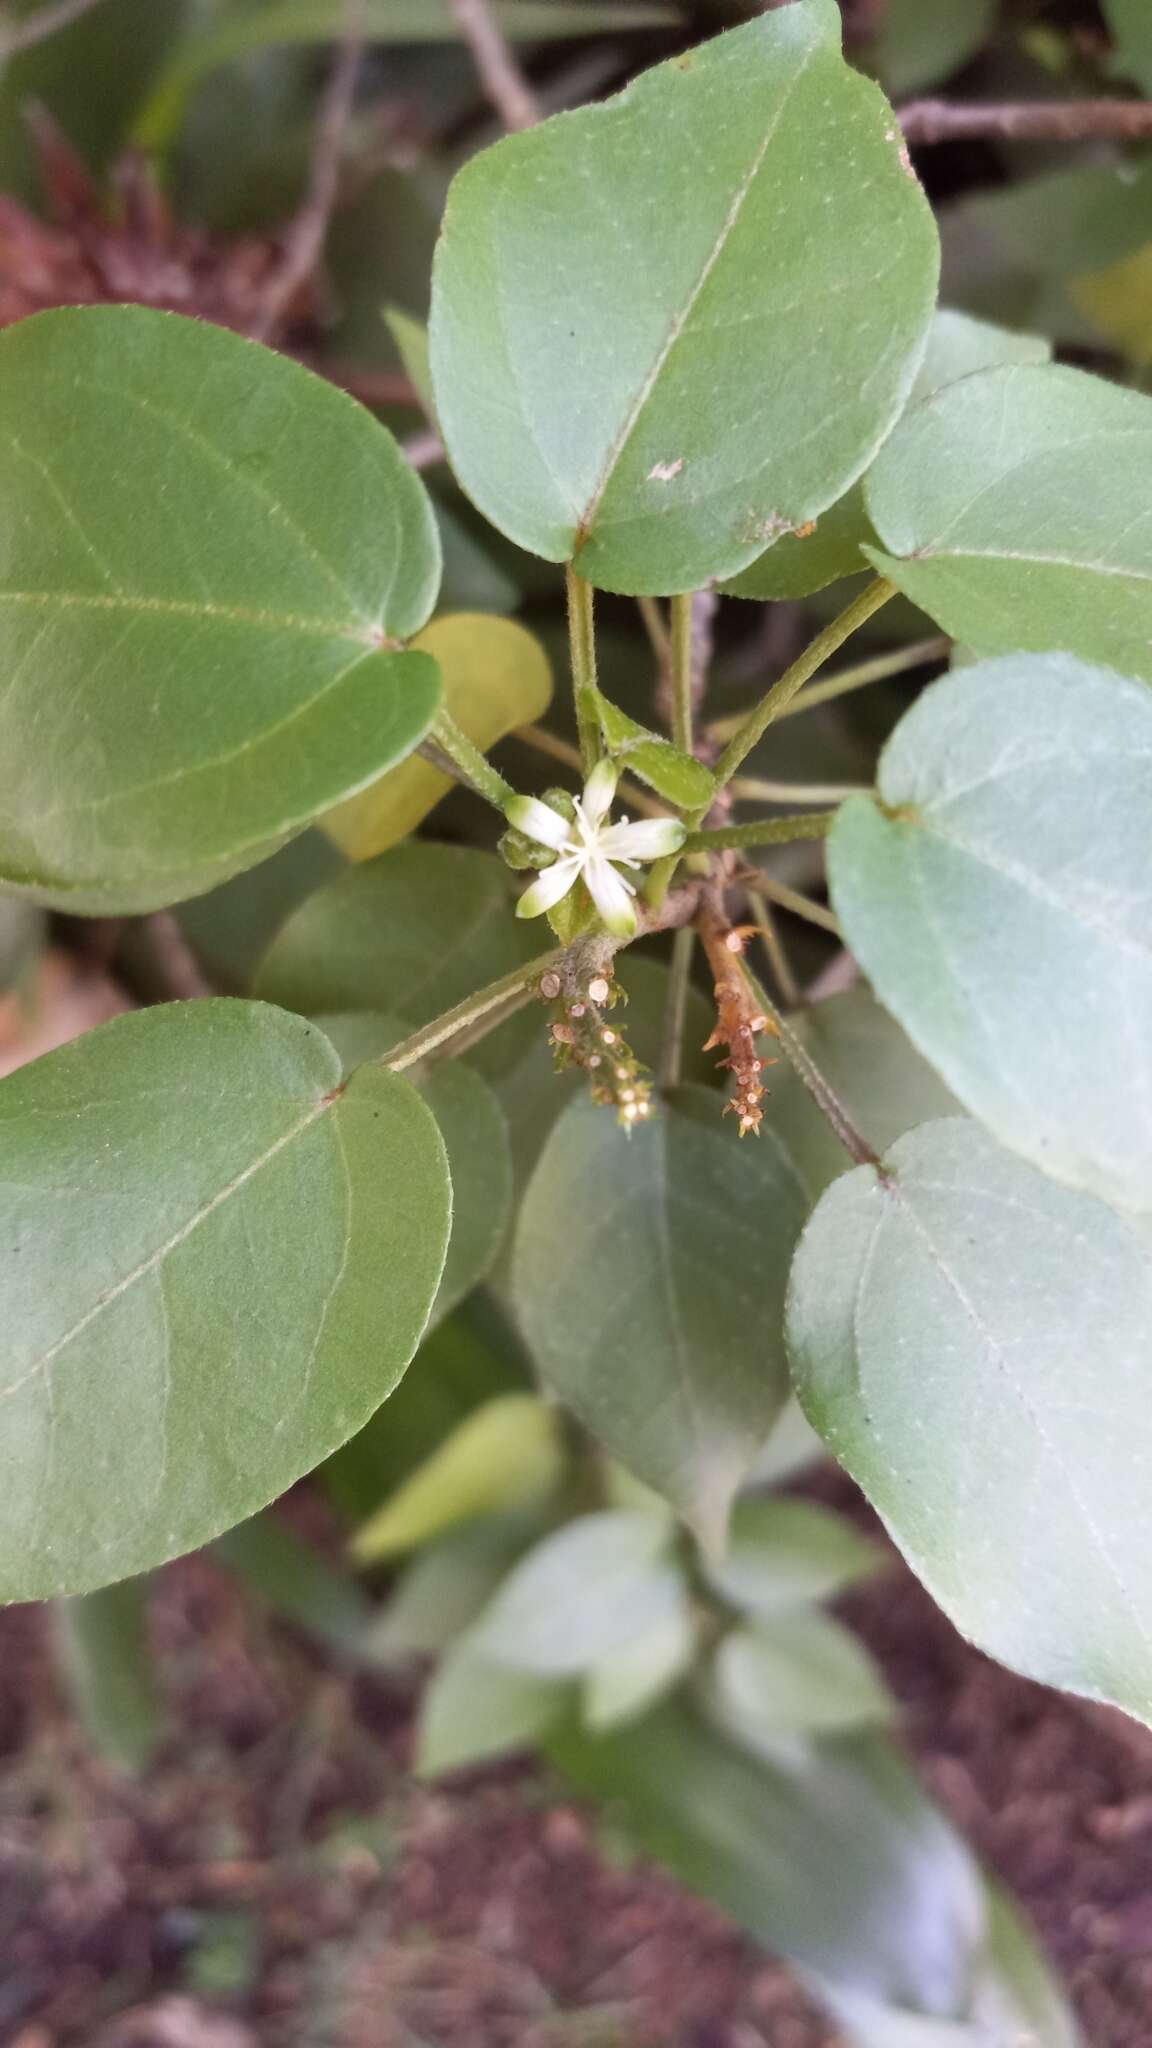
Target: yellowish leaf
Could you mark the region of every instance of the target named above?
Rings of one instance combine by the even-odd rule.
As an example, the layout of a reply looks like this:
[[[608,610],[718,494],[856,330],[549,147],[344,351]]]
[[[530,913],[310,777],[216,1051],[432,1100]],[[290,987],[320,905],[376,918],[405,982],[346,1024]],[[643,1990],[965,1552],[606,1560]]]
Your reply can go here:
[[[1072,281],[1071,296],[1107,338],[1118,346],[1133,365],[1145,365],[1152,361],[1152,240],[1114,265]]]
[[[436,619],[411,644],[436,658],[443,677],[443,706],[471,740],[485,753],[511,730],[542,717],[551,699],[552,679],[548,658],[538,641],[522,626],[504,618],[479,614],[455,614]],[[353,861],[369,860],[399,842],[416,828],[453,786],[449,778],[423,759],[413,755],[366,790],[337,807],[321,821],[329,835]]]
[[[493,1399],[474,1411],[358,1531],[350,1547],[358,1563],[370,1564],[404,1553],[461,1523],[499,1509],[512,1509],[542,1500],[558,1482],[564,1461],[559,1419],[553,1410],[535,1396],[511,1394]]]

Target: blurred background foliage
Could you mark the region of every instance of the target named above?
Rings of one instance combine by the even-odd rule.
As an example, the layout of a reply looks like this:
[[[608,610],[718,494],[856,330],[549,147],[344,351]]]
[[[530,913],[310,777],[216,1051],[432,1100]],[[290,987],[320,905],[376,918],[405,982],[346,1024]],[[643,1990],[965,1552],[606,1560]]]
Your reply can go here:
[[[683,2043],[685,2048],[816,2048],[834,2041],[872,2048],[1067,2048],[1076,2023],[1021,1921],[907,1767],[898,1742],[902,1708],[944,1803],[1020,1888],[1067,1968],[1089,2038],[1111,2048],[1147,2041],[1147,1938],[1103,1933],[1098,1869],[1065,1838],[1103,1813],[1152,1812],[1150,1760],[1082,1712],[968,1659],[886,1555],[848,1488],[823,1474],[796,1411],[785,1409],[742,1500],[723,1561],[698,1553],[656,1500],[541,1401],[511,1310],[509,1226],[525,1182],[579,1089],[521,1017],[439,1081],[464,1224],[431,1333],[387,1408],[298,1495],[148,1587],[119,1587],[53,1616],[0,1616],[6,1700],[0,1708],[0,1914],[16,1963],[0,1988],[0,2037],[24,2048],[246,2048],[247,2043]],[[554,755],[573,740],[547,681],[565,646],[560,574],[488,531],[455,487],[437,448],[423,334],[437,221],[454,171],[502,130],[449,0],[366,0],[367,41],[346,126],[326,160],[323,110],[346,16],[339,0],[105,0],[21,49],[49,0],[11,0],[0,32],[0,324],[57,304],[131,299],[220,322],[284,348],[376,409],[424,470],[442,525],[447,570],[437,633],[454,710],[522,788],[565,778],[531,731],[547,713]],[[456,998],[446,956],[471,988],[508,968],[504,883],[479,804],[415,764],[266,863],[170,917],[81,923],[0,904],[0,1061],[8,1068],[135,1000],[252,990],[320,1015],[347,1059],[382,1047]],[[1135,133],[1021,141],[990,117],[983,131],[916,150],[944,242],[943,304],[1134,387],[1152,366],[1152,155]],[[1136,101],[1152,88],[1152,4],[1134,0],[843,0],[847,51],[900,104],[930,93],[952,107]],[[777,994],[826,996],[796,1023],[849,1103],[863,1089],[878,1142],[952,1106],[942,1086],[843,967],[813,848],[761,855]],[[726,0],[500,0],[493,10],[544,113],[580,104],[756,10]],[[833,696],[773,732],[772,788],[867,781],[879,742],[943,654],[927,621],[903,602],[876,624],[890,679]],[[836,604],[782,584],[778,603],[725,602],[717,616],[712,718],[747,704]],[[612,700],[648,719],[658,663],[636,607],[606,600],[600,668]],[[840,1167],[836,1146],[791,1075],[779,1075],[771,1112],[811,1199]],[[631,1045],[657,1066],[668,966],[662,946],[623,964]],[[685,1079],[708,1112],[717,1088],[704,983],[690,992]],[[646,1851],[796,1969],[784,1973],[635,1864]],[[1093,1774],[1070,1821],[1052,1828],[1053,1782],[1076,1755]],[[995,1777],[1011,1732],[1029,1783]],[[495,1774],[435,1787],[442,1774],[497,1763]],[[505,1761],[529,1749],[546,1759],[543,1779]]]

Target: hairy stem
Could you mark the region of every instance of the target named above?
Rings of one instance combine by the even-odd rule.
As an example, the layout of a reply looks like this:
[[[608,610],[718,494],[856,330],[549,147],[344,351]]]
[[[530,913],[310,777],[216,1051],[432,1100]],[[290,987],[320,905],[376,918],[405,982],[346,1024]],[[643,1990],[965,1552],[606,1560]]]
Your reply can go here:
[[[498,810],[503,810],[505,804],[516,793],[456,723],[444,708],[437,713],[430,735],[431,742],[446,757],[452,773]]]
[[[570,658],[576,718],[582,768],[586,777],[601,755],[600,723],[596,702],[597,671],[593,587],[569,564],[566,571],[568,603]]]
[[[757,876],[756,886],[771,902],[840,939],[842,935],[838,920],[830,910],[766,873]]]
[[[857,1165],[880,1166],[879,1156],[856,1127],[846,1107],[822,1074],[758,980],[745,963],[744,970],[756,994],[773,1023],[775,1032],[798,1078],[817,1104],[838,1139]]]
[[[929,663],[946,658],[952,643],[942,634],[850,666],[834,673],[804,689],[778,713],[778,718],[786,719],[864,687],[900,676]],[[709,738],[721,744],[731,739],[744,723],[747,714],[738,713],[713,722],[708,729]]]
[[[533,999],[541,976],[564,958],[564,948],[553,948],[458,1004],[395,1046],[377,1063],[397,1072],[405,1072],[451,1045],[454,1053],[464,1049],[464,1039],[471,1045]]]
[[[897,594],[895,585],[885,578],[876,578],[854,602],[818,635],[805,651],[777,681],[743,721],[723,751],[715,771],[718,788],[727,784],[768,728],[807,683],[847,639]]]
[[[684,754],[693,752],[694,727],[694,628],[693,595],[689,593],[671,598],[671,673],[672,695],[672,738]]]
[[[796,841],[820,839],[828,836],[837,814],[834,810],[774,818],[690,832],[682,850],[686,854],[788,844]]]
[[[637,597],[636,602],[655,657],[662,671],[671,663],[671,640],[669,630],[656,600],[648,595]]]
[[[806,803],[839,804],[854,794],[869,793],[872,785],[853,784],[796,784],[774,781],[756,777],[738,777],[728,787],[735,802],[758,801],[774,803]]]

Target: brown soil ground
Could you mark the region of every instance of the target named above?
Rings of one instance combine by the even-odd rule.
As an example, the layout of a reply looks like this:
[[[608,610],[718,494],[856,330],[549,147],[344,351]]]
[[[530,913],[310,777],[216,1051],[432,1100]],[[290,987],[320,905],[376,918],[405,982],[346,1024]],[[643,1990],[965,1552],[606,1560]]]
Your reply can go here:
[[[404,1775],[412,1705],[399,1691],[327,1668],[293,1633],[257,1617],[209,1562],[195,1558],[161,1575],[155,1599],[155,1633],[176,1733],[142,1786],[121,1779],[86,1758],[58,1694],[44,1615],[25,1609],[0,1614],[0,2043],[10,2048],[641,2048],[835,2048],[834,2039],[786,1974],[656,1871],[626,1865],[605,1825],[527,1768],[481,1773],[444,1791],[414,1788]],[[852,1608],[907,1707],[907,1734],[936,1795],[1025,1904],[1071,1988],[1091,2048],[1148,2048],[1152,2040],[1152,1740],[1133,1725],[1013,1679],[964,1646],[900,1567]]]

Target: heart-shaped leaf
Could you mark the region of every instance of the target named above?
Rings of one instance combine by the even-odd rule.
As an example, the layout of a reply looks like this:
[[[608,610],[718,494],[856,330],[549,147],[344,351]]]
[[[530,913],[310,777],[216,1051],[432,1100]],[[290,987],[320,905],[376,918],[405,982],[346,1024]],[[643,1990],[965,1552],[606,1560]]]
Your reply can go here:
[[[876,1506],[911,1565],[962,1632],[1019,1672],[1152,1718],[1152,1594],[1147,1567],[1149,1516],[1147,1474],[1152,1448],[1152,1245],[1116,1213],[1089,1196],[1060,1187],[1002,1149],[973,1122],[951,1120],[927,1125],[897,1143],[879,1170],[863,1166],[834,1184],[823,1198],[800,1244],[789,1298],[789,1341],[799,1394],[811,1421]]]
[[[719,1548],[734,1494],[766,1439],[788,1393],[782,1337],[782,1308],[788,1268],[807,1205],[792,1164],[767,1131],[756,1145],[737,1143],[716,1096],[696,1088],[681,1090],[663,1112],[629,1133],[587,1098],[572,1103],[551,1133],[524,1198],[514,1256],[514,1290],[519,1316],[542,1375],[622,1463],[666,1497]]]
[[[1055,655],[1007,658],[960,670],[930,687],[898,727],[881,760],[878,799],[854,797],[842,808],[829,843],[829,869],[834,902],[850,944],[883,1001],[968,1110],[1043,1170],[1132,1208],[1152,1210],[1152,693],[1146,685]]]
[[[884,551],[868,550],[875,565],[957,639],[983,653],[1064,650],[1152,681],[1152,588],[1148,528],[1152,467],[1152,400],[1074,369],[1022,366],[966,377],[908,413],[868,475],[867,505]]]
[[[4,1484],[0,1492],[0,1599],[25,1600],[90,1590],[194,1548],[261,1508],[355,1432],[395,1386],[417,1345],[436,1293],[448,1238],[451,1198],[445,1153],[431,1113],[408,1083],[382,1069],[364,1069],[344,1085],[336,1052],[312,1025],[265,1006],[224,1000],[177,1004],[123,1017],[20,1071],[0,1089],[6,1163],[0,1227],[5,1321],[0,1368]]]
[[[411,751],[429,727],[440,692],[435,663],[398,645],[425,622],[437,592],[440,552],[428,499],[386,430],[339,391],[282,357],[210,325],[133,307],[91,307],[43,314],[0,335],[0,439],[7,450],[0,490],[0,665],[6,678],[0,733],[7,769],[0,819],[0,881],[44,901],[80,911],[138,910],[194,894],[244,868]]]
[[[645,74],[619,97],[506,140],[466,165],[451,191],[435,269],[431,336],[436,405],[457,477],[489,519],[517,543],[552,561],[574,559],[582,574],[603,587],[633,593],[682,591],[739,571],[774,537],[823,513],[861,473],[899,414],[915,373],[936,293],[936,232],[892,115],[876,88],[843,64],[836,0],[797,0]]]
[[[412,644],[437,662],[442,676],[444,708],[483,754],[516,727],[540,719],[551,701],[552,681],[549,660],[539,642],[522,626],[503,618],[463,614],[435,619]],[[425,760],[413,757],[324,819],[325,829],[349,857],[360,862],[383,852],[410,834],[454,785],[449,777]]]

